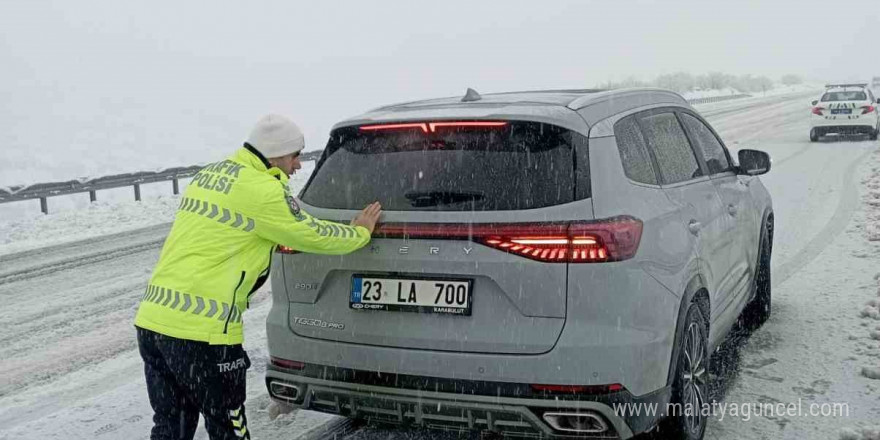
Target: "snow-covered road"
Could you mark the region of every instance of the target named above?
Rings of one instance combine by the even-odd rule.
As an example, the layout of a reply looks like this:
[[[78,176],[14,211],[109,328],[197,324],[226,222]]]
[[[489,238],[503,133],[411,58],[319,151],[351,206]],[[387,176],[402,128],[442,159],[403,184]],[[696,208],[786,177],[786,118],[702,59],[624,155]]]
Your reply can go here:
[[[841,428],[875,424],[880,411],[877,392],[880,382],[861,375],[862,367],[878,367],[880,348],[870,333],[879,322],[858,316],[868,300],[877,299],[876,273],[880,272],[880,244],[866,240],[865,184],[880,172],[876,141],[808,142],[808,97],[763,98],[700,107],[731,148],[754,148],[768,151],[774,159],[772,172],[762,178],[774,198],[776,229],[773,263],[774,305],[772,320],[749,338],[735,335],[715,357],[718,380],[714,397],[725,403],[847,403],[849,417],[716,417],[710,424],[707,439],[767,438],[837,438]],[[0,380],[0,439],[126,438],[131,440],[148,438],[151,416],[131,322],[168,226],[157,227],[0,257]],[[270,421],[263,377],[266,359],[264,321],[270,305],[266,287],[256,297],[246,317],[247,347],[254,366],[249,373],[248,413],[255,439],[295,439],[333,418],[303,410]],[[428,438],[417,432],[394,433],[371,428],[348,436],[352,438]]]

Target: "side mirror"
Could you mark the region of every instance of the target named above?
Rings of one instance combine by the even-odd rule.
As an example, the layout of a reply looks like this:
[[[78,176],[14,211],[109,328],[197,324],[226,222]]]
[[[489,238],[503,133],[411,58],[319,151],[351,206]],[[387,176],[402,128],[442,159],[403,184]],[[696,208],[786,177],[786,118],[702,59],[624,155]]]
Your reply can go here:
[[[812,103],[810,104],[814,106],[818,104],[818,100],[814,100],[811,102]]]
[[[765,152],[756,150],[744,149],[738,152],[740,174],[755,176],[765,174],[771,170],[771,157]]]

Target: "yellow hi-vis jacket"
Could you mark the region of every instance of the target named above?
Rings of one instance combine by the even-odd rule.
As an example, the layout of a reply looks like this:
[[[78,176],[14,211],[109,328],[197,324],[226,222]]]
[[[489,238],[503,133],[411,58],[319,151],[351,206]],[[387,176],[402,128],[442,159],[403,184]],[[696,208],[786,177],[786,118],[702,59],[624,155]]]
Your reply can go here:
[[[135,326],[175,338],[236,346],[243,342],[242,313],[249,305],[249,296],[267,279],[271,256],[277,243],[303,252],[336,255],[350,253],[370,242],[370,232],[362,226],[354,227],[316,219],[300,209],[288,188],[288,177],[278,168],[269,168],[268,161],[247,145],[226,160],[208,165],[195,176],[185,192],[174,222],[135,318]]]

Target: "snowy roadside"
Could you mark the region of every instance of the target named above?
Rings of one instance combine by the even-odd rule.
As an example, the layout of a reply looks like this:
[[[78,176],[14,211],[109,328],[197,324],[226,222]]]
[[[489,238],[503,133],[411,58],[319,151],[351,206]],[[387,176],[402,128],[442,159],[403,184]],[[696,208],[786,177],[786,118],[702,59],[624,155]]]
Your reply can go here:
[[[880,327],[880,272],[876,272],[873,277],[876,282],[876,297],[869,299],[859,314],[861,321],[860,325],[864,328],[863,334],[851,335],[851,339],[866,341],[850,359],[864,362],[860,372],[863,377],[874,381],[880,381]],[[855,226],[864,234],[865,239],[873,246],[875,256],[880,252],[880,149],[872,153],[872,159],[869,165],[870,169],[863,182],[864,223]],[[880,440],[880,425],[870,426],[852,427],[841,429],[840,440]],[[875,385],[869,386],[870,390],[877,390],[880,386],[879,382]]]
[[[866,178],[864,183],[866,189],[865,202],[867,214],[867,219],[865,229],[866,238],[870,241],[880,243],[880,150],[873,154],[874,160],[871,174]],[[880,289],[878,289],[878,295],[880,295]]]

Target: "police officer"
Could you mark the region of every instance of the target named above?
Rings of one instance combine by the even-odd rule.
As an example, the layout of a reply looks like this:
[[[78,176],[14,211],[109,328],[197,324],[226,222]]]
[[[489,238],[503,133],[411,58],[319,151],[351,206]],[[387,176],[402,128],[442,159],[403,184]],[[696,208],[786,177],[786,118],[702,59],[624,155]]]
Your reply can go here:
[[[318,220],[301,209],[288,190],[288,177],[302,167],[298,157],[304,146],[303,132],[291,121],[279,115],[267,115],[257,123],[244,147],[225,160],[208,165],[195,175],[185,192],[174,222],[138,310],[135,321],[140,353],[144,361],[148,394],[154,412],[151,439],[193,439],[200,412],[211,439],[250,439],[244,407],[246,375],[250,362],[243,348],[242,314],[248,307],[250,297],[268,278],[271,255],[278,244],[304,252],[324,254],[347,254],[367,245],[381,211],[379,202],[369,205],[347,225]]]

